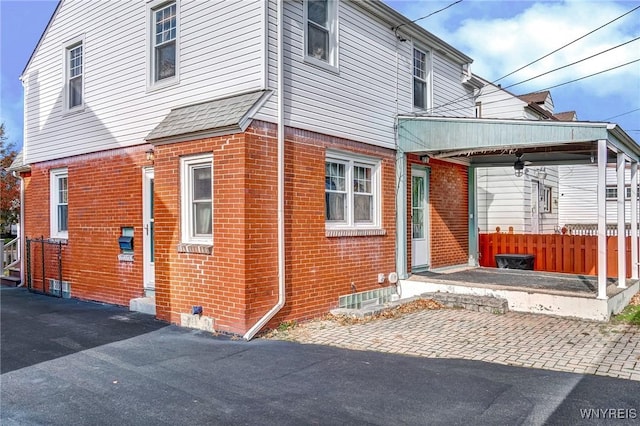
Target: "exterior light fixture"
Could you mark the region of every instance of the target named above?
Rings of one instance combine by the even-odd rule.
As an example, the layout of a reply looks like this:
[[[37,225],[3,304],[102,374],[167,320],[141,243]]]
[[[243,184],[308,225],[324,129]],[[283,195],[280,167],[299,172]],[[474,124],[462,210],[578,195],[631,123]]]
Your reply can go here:
[[[514,166],[515,176],[520,178],[523,174],[524,167],[525,165],[521,158],[522,154],[518,154],[517,157],[516,161],[514,162]]]
[[[146,160],[152,162],[153,162],[155,157],[155,153],[153,149],[154,148],[151,148],[145,152],[146,154]]]

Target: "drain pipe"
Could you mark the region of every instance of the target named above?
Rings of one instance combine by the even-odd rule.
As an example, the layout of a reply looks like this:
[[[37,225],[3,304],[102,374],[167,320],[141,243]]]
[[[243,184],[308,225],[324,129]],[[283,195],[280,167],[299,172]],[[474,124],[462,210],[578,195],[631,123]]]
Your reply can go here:
[[[277,201],[278,205],[277,210],[278,232],[277,238],[278,242],[278,301],[274,307],[261,318],[254,326],[249,329],[243,337],[247,341],[252,339],[259,330],[261,329],[281,310],[285,303],[285,259],[284,246],[285,242],[284,223],[284,143],[285,138],[284,131],[284,106],[283,39],[283,32],[284,0],[278,0],[277,17],[277,58],[277,88],[278,92],[277,99]]]

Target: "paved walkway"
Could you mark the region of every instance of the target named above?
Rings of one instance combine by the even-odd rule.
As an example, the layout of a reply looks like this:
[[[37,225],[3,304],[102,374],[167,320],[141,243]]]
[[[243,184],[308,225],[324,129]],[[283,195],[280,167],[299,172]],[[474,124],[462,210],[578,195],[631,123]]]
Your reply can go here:
[[[640,327],[609,324],[511,312],[501,315],[453,309],[440,309],[408,313],[396,318],[375,320],[367,323],[352,325],[341,325],[334,321],[324,320],[306,323],[280,334],[277,338],[293,340],[303,343],[328,345],[351,349],[403,354],[433,358],[455,358],[576,373],[601,375],[640,381]]]

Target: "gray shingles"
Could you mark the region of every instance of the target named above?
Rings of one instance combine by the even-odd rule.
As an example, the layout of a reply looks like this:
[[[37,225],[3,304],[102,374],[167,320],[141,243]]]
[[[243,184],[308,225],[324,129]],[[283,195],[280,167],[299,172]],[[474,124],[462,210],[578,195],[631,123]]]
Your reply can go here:
[[[261,98],[265,94],[263,90],[230,97],[173,109],[147,136],[145,140],[153,140],[206,131],[220,128],[238,126],[249,111]]]

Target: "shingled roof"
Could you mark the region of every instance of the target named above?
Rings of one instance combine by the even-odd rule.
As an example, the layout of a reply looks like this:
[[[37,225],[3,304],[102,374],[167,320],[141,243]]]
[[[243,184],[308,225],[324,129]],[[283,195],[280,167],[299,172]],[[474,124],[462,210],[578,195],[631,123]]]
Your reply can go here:
[[[244,131],[250,123],[253,116],[260,108],[272,93],[268,91],[255,91],[252,92],[172,109],[166,117],[149,133],[145,139],[153,143],[174,142],[212,136],[223,133],[229,133],[235,131]]]

